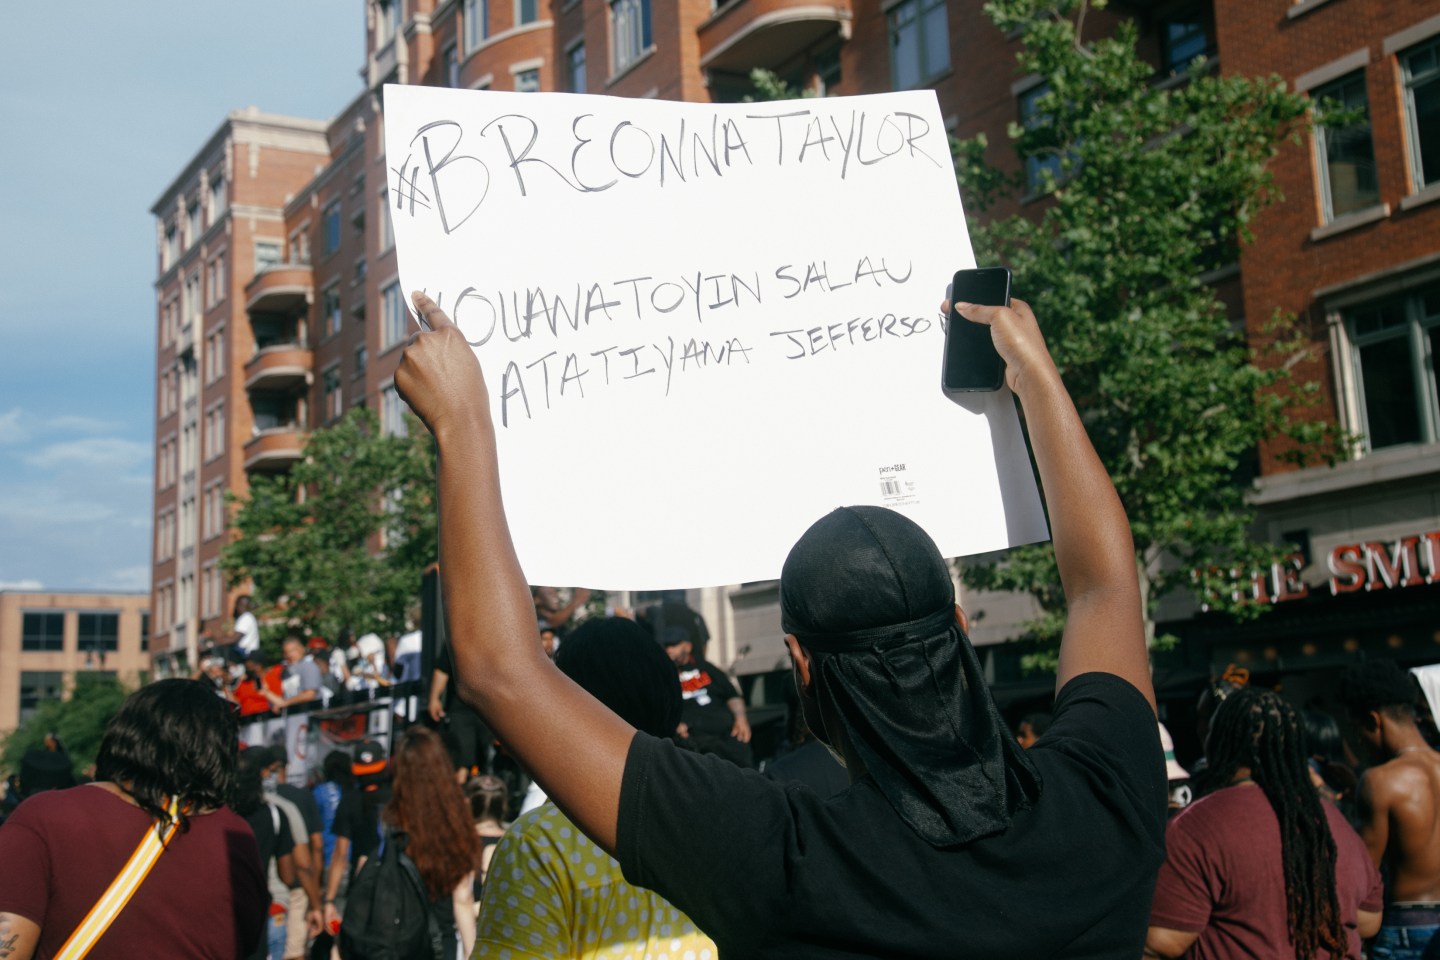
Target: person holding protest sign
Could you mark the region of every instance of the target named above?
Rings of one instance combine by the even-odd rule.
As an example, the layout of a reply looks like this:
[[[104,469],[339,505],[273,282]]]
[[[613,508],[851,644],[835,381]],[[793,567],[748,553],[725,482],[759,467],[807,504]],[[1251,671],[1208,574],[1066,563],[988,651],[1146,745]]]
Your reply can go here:
[[[782,620],[804,711],[812,729],[846,762],[852,787],[828,801],[801,784],[780,784],[637,731],[557,671],[536,645],[533,605],[505,523],[488,395],[478,362],[463,336],[434,302],[418,292],[413,298],[428,330],[411,338],[395,376],[397,389],[438,439],[441,566],[459,687],[566,814],[621,864],[627,881],[652,889],[684,911],[730,956],[1139,956],[1163,845],[1167,796],[1128,520],[1025,303],[1000,308],[957,304],[965,319],[988,325],[1006,367],[1006,381],[1023,405],[1051,520],[1056,559],[1070,612],[1060,650],[1053,726],[1045,740],[1022,752],[988,694],[945,563],[929,536],[903,516],[875,506],[838,509],[812,526],[790,552],[781,579]],[[586,751],[572,749],[576,729],[590,736]]]

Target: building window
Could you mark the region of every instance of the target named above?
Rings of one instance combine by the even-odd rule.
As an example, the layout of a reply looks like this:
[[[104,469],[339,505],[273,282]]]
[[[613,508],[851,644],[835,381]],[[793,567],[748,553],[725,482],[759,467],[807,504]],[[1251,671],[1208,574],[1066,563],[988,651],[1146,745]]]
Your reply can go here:
[[[225,293],[226,272],[223,253],[212,258],[208,266],[207,276],[208,292],[208,305],[213,307],[224,299]]]
[[[376,33],[375,48],[378,50],[391,42],[398,32],[401,21],[401,0],[379,0],[377,7]]]
[[[210,175],[209,182],[209,193],[210,223],[215,225],[227,209],[227,197],[223,172],[217,170]]]
[[[186,279],[184,290],[184,318],[183,323],[187,326],[198,319],[202,311],[203,304],[202,297],[202,283],[200,274],[198,270]]]
[[[206,374],[206,383],[212,383],[218,380],[224,375],[225,345],[224,328],[222,327],[208,334],[205,354]]]
[[[452,88],[459,88],[459,63],[457,47],[456,43],[450,43],[445,47],[442,55],[443,71],[443,82],[445,86]]]
[[[891,46],[892,81],[896,90],[912,89],[932,80],[950,69],[948,18],[945,0],[906,0],[890,9],[888,16],[889,34]]]
[[[63,673],[57,671],[23,671],[20,675],[19,704],[19,721],[22,725],[35,713],[41,703],[60,699],[62,694]]]
[[[298,229],[290,234],[288,248],[288,262],[295,264],[310,264],[310,245],[308,233],[309,224],[305,223]]]
[[[323,408],[325,420],[331,420],[339,418],[343,412],[343,394],[341,388],[341,375],[338,363],[325,371],[322,378],[323,388]]]
[[[177,226],[172,222],[165,225],[164,244],[162,250],[162,269],[169,269],[178,260],[179,250],[179,239]]]
[[[393,384],[384,386],[382,391],[381,404],[381,424],[382,432],[388,436],[404,437],[408,435],[408,429],[404,417],[405,406]]]
[[[335,252],[340,247],[341,233],[341,200],[332,201],[325,209],[323,216],[323,255],[328,255]]]
[[[149,648],[151,620],[150,615],[148,611],[142,611],[140,615],[140,648],[142,652],[148,652]]]
[[[1162,48],[1162,72],[1168,76],[1186,72],[1197,58],[1208,58],[1212,51],[1207,22],[1202,8],[1191,8],[1179,14],[1167,17],[1160,23],[1160,36]]]
[[[381,348],[387,349],[405,338],[406,332],[406,314],[400,285],[398,281],[386,287],[382,292],[381,333]]]
[[[63,612],[55,611],[22,613],[21,651],[50,652],[63,650]]]
[[[254,246],[255,252],[255,270],[257,274],[281,263],[281,245],[275,241],[256,241]]]
[[[516,0],[516,25],[522,25],[532,23],[538,20],[538,0]]]
[[[393,222],[390,208],[388,204],[388,190],[381,190],[379,195],[380,229],[379,235],[380,241],[378,253],[383,254],[393,248],[394,244]]]
[[[81,652],[114,652],[118,650],[118,632],[119,616],[118,612],[81,612],[77,618],[77,649]]]
[[[1414,186],[1414,193],[1440,181],[1440,37],[1399,54],[1405,87],[1405,100]]]
[[[489,36],[488,27],[488,0],[465,0],[463,14],[464,18],[465,46],[467,54],[474,51]]]
[[[1433,443],[1440,439],[1440,408],[1437,404],[1436,362],[1440,355],[1440,283],[1405,296],[1363,306],[1348,312],[1346,322],[1352,345],[1362,432],[1371,450],[1408,443]]]
[[[571,92],[580,93],[587,93],[586,62],[585,44],[581,43],[570,49],[567,56],[568,62],[568,88]]]
[[[215,405],[207,414],[206,421],[205,454],[207,461],[217,458],[225,452],[225,423],[224,406],[223,402]]]
[[[611,0],[610,8],[612,31],[612,70],[617,73],[625,69],[638,60],[649,48],[652,42],[651,25],[651,0]]]
[[[1025,157],[1026,188],[1028,194],[1038,194],[1053,188],[1054,184],[1062,179],[1062,165],[1060,155],[1053,151],[1036,154],[1032,153]],[[1048,84],[1041,84],[1022,93],[1019,99],[1019,112],[1022,125],[1028,130],[1043,128],[1052,122],[1052,116],[1041,108],[1041,103],[1051,92]]]
[[[340,332],[342,323],[342,312],[339,286],[336,282],[322,292],[322,312],[324,327],[323,335],[327,337]]]
[[[359,378],[364,376],[366,372],[368,360],[368,350],[365,345],[361,345],[356,348],[354,356],[354,377]]]
[[[1380,200],[1363,70],[1348,75],[1335,82],[1316,89],[1313,95],[1320,121],[1315,131],[1325,222],[1373,206]],[[1344,111],[1350,122],[1342,126],[1324,125],[1324,114]]]
[[[196,199],[189,204],[187,208],[187,245],[192,245],[198,242],[202,234],[202,225],[200,201]]]
[[[539,69],[530,69],[521,71],[515,74],[514,87],[516,92],[536,92],[540,90]]]
[[[256,392],[251,394],[251,401],[254,428],[257,433],[272,430],[294,430],[298,423],[298,399],[294,396],[289,394]]]

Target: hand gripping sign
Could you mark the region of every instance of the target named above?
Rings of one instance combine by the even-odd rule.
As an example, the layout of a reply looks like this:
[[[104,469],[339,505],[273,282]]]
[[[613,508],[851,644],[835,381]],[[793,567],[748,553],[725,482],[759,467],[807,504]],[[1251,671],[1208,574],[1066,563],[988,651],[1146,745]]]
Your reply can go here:
[[[951,402],[938,389],[943,333],[937,307],[954,270],[975,265],[944,130],[932,92],[755,104],[700,104],[562,94],[524,94],[387,85],[384,93],[387,183],[383,199],[396,242],[399,279],[381,287],[384,347],[404,340],[409,290],[424,289],[450,314],[472,345],[484,370],[497,433],[503,493],[514,542],[528,580],[621,589],[693,587],[774,578],[798,534],[836,505],[867,503],[894,507],[922,525],[949,557],[1045,539],[1047,530],[1009,391]]]

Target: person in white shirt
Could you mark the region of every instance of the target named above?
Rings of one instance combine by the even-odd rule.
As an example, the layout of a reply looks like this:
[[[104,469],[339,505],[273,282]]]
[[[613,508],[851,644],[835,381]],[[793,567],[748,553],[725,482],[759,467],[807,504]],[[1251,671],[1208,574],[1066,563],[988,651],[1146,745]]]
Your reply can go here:
[[[234,631],[231,636],[237,652],[243,657],[259,650],[260,644],[258,622],[251,610],[252,603],[250,595],[242,595],[236,599],[234,607]]]

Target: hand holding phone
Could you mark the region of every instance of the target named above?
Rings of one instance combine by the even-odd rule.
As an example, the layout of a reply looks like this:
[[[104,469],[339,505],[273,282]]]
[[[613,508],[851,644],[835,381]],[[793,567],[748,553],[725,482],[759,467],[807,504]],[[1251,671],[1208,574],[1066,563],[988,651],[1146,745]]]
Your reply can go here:
[[[1011,273],[1005,266],[957,271],[953,278],[942,368],[942,391],[947,395],[998,390],[1004,381],[1004,362],[995,348],[990,328],[982,324],[973,323],[955,311],[953,304],[960,302],[988,305],[1009,306]]]

